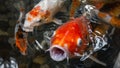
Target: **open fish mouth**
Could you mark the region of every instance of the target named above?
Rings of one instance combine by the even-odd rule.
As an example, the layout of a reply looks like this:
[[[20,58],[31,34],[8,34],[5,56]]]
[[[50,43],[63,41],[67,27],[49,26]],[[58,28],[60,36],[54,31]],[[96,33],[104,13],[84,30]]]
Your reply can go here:
[[[50,57],[55,61],[62,61],[67,58],[67,53],[65,49],[57,45],[55,45],[51,47],[49,51],[50,51]]]

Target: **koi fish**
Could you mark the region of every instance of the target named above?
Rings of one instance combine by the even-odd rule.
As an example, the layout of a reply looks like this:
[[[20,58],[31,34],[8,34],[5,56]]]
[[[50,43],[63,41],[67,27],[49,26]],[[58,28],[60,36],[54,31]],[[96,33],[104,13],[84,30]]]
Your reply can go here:
[[[110,24],[115,27],[118,27],[119,29],[120,25],[120,19],[118,18],[120,14],[120,1],[114,0],[116,1],[109,0],[111,1],[103,0],[89,0],[85,2],[82,2],[82,3],[91,5],[95,6],[95,7],[97,11],[95,11],[95,12],[100,19],[104,20],[104,22],[106,22]],[[73,0],[70,12],[71,12],[70,15],[72,18],[74,15],[75,11],[78,6],[81,6],[79,5],[81,4],[77,5],[79,3],[75,4],[74,3],[76,0],[75,1]],[[73,8],[74,6],[74,10]]]
[[[61,20],[59,20],[55,18],[54,17],[55,14],[60,11],[63,6],[63,5],[65,1],[66,0],[42,0],[36,5],[35,6],[31,11],[29,11],[26,15],[25,21],[23,26],[23,30],[27,32],[32,32],[35,25],[36,26],[46,23],[53,22],[55,22],[57,24],[61,24]]]
[[[120,28],[120,17],[119,19],[120,11],[120,1],[114,1],[116,2],[106,4],[102,7],[104,8],[101,8],[101,11],[97,11],[99,10],[95,11],[95,12],[99,18],[105,22],[106,22],[111,25],[115,27]],[[105,9],[108,8],[108,10]]]
[[[27,34],[24,30],[23,32],[22,26],[23,28],[23,24],[21,22],[23,18],[23,12],[24,14],[23,9],[20,10],[20,15],[17,23],[15,27],[15,42],[16,46],[20,51],[22,55],[26,55],[27,45]]]
[[[114,1],[114,2],[113,1],[110,1],[110,2],[106,0],[105,1],[102,1],[102,0],[101,1],[100,0],[95,0],[95,1],[93,0],[94,1],[93,4],[95,6],[96,9],[95,9],[95,12],[97,16],[99,19],[103,20],[105,22],[115,27],[120,28],[120,18],[119,18],[119,15],[120,15],[120,1]],[[99,2],[100,2],[100,3]],[[98,4],[99,3],[99,4]],[[99,8],[98,8],[99,7]],[[107,8],[107,9],[106,9]]]
[[[120,18],[118,17],[120,13],[120,9],[119,9],[120,8],[120,5],[118,5],[118,4],[120,4],[120,2],[117,3],[117,6],[116,6],[117,8],[114,7],[113,9],[114,11],[110,10],[110,11],[106,11],[106,12],[100,11],[100,9],[96,8],[96,6],[93,6],[93,5],[87,5],[85,6],[86,10],[88,10],[86,11],[88,13],[88,15],[90,15],[90,20],[91,18],[94,18],[94,15],[96,16],[100,19],[105,23],[105,22],[115,27],[120,28]],[[101,9],[102,10],[102,9]],[[87,11],[88,11],[88,12]]]
[[[90,28],[89,21],[83,16],[81,16],[81,17],[73,19],[65,23],[59,27],[57,28],[52,37],[50,42],[51,44],[50,48],[48,50],[50,53],[50,57],[55,61],[63,61],[65,59],[72,58],[78,56],[82,57],[81,58],[81,62],[82,61],[89,57],[91,59],[96,62],[105,66],[106,66],[106,64],[102,62],[95,58],[96,57],[91,56],[92,52],[89,52],[91,53],[86,55],[85,52],[87,51],[89,43],[89,36]]]
[[[102,12],[98,11],[100,10],[95,10],[96,15],[97,13],[98,18],[99,18],[105,22],[115,27],[116,27],[120,28],[120,19],[118,17],[112,16],[109,14]]]
[[[61,61],[68,57],[70,55],[68,54],[74,55],[75,52],[77,52],[81,54],[83,54],[85,51],[87,47],[88,41],[87,37],[88,33],[88,26],[87,22],[88,23],[87,19],[83,18],[85,17],[79,17],[81,18],[77,18],[73,20],[69,21],[61,26],[55,31],[51,40],[51,46],[49,50],[50,51],[50,55],[52,59],[57,61]]]
[[[15,37],[16,45],[20,51],[22,55],[25,55],[26,54],[27,46],[27,39],[25,37],[26,33],[23,31],[21,26],[19,26],[18,31],[14,34],[16,34]]]
[[[87,0],[80,0],[82,1],[78,0],[72,0],[72,3],[70,7],[70,12],[69,10],[70,14],[69,12],[70,18],[73,18],[75,14],[76,9],[82,5],[80,4],[92,4],[93,5],[98,9],[102,8],[103,4],[104,6],[104,1],[102,0],[91,0],[85,1]]]
[[[71,18],[74,17],[75,12],[76,10],[80,5],[80,1],[78,0],[72,0],[72,2],[70,10],[70,16]]]

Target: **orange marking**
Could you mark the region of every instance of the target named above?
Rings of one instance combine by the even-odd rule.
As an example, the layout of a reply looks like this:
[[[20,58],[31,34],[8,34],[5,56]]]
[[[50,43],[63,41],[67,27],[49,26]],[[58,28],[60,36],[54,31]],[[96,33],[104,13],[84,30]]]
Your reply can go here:
[[[20,52],[25,53],[26,53],[27,45],[27,41],[23,36],[23,32],[21,28],[22,27],[19,27],[18,32],[16,34],[16,46],[19,48]]]
[[[99,12],[98,15],[98,17],[103,18],[107,17],[106,16],[106,14],[101,12]]]
[[[39,15],[43,18],[45,16],[46,12],[41,10],[39,13]]]
[[[26,53],[27,45],[26,44],[26,40],[24,39],[20,39],[16,38],[16,46],[19,48],[20,52],[25,53]]]
[[[50,16],[50,12],[47,10],[45,14],[45,18],[48,18],[46,17]]]
[[[80,4],[79,0],[72,0],[72,3],[70,11],[70,17],[74,17],[75,10],[77,9]]]
[[[116,27],[120,28],[120,19],[114,16],[112,16],[111,20],[109,22],[111,25]],[[106,13],[99,12],[98,14],[98,18],[99,16],[102,20],[103,19],[107,16],[105,15],[109,15]]]
[[[30,11],[30,15],[34,17],[35,17],[39,14],[40,8],[40,6],[38,6],[34,8]]]
[[[32,18],[28,16],[27,20],[30,21],[32,20]]]
[[[46,11],[40,11],[39,14],[42,18],[48,18],[50,16],[50,12],[48,10]]]
[[[112,17],[111,22],[110,20],[111,25],[115,26],[116,27],[120,28],[120,19],[119,19],[116,17]]]

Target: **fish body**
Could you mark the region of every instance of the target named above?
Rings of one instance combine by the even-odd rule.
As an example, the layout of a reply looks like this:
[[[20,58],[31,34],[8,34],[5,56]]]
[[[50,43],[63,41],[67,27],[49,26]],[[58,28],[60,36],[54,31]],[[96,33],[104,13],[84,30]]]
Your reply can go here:
[[[20,14],[16,25],[15,28],[15,44],[16,46],[19,50],[22,55],[26,55],[27,47],[27,33],[22,29],[23,25],[22,22],[24,11],[24,9],[22,7],[20,10]]]
[[[27,33],[23,31],[21,26],[18,24],[16,26],[15,39],[15,43],[17,48],[18,48],[22,55],[26,55],[27,47]]]
[[[75,53],[83,54],[85,51],[87,47],[88,42],[88,38],[87,38],[89,31],[88,33],[89,28],[88,27],[88,22],[89,22],[84,16],[80,16],[82,17],[76,18],[65,23],[59,27],[58,28],[54,33],[52,38],[51,39],[51,45],[50,50],[49,48],[51,58],[56,61],[61,61],[68,57],[75,56],[74,52]]]
[[[96,8],[94,13],[96,13],[97,17],[102,20],[102,21],[107,23],[115,27],[120,28],[120,17],[119,19],[120,11],[120,1],[115,0],[115,1],[110,0],[112,1],[102,0],[92,0],[94,1],[90,3],[96,7],[94,8]]]
[[[54,20],[53,16],[59,11],[60,11],[63,6],[63,4],[65,0],[42,0],[36,5],[35,6],[31,11],[29,11],[26,15],[25,22],[24,23],[23,30],[27,31],[28,32],[34,31],[33,30],[34,26],[37,26],[41,24],[41,23],[37,23],[40,21],[44,21],[42,23],[46,23],[54,21]]]
[[[80,1],[78,0],[72,0],[72,3],[70,9],[70,13],[69,13],[71,18],[74,17],[75,12],[76,10],[80,5]]]
[[[94,6],[98,9],[102,8],[103,4],[104,6],[104,1],[102,0],[87,0],[89,1],[84,0],[80,1],[81,0],[72,0],[72,2],[70,8],[70,12],[69,10],[70,14],[69,12],[70,18],[73,18],[77,9],[83,4],[89,5],[93,5]]]
[[[119,18],[115,16],[113,16],[107,13],[101,12],[99,10],[95,10],[96,15],[97,13],[98,18],[99,18],[105,22],[115,27],[120,28],[120,18]]]
[[[87,0],[89,1],[81,2],[88,5],[91,5],[95,7],[97,11],[95,11],[96,15],[105,22],[106,22],[111,25],[115,27],[116,27],[120,28],[120,17],[119,19],[120,13],[120,1],[116,0],[115,1],[109,0],[111,1],[103,0]],[[78,8],[80,5],[80,3],[78,2],[77,3],[76,5],[76,1],[78,1],[78,0],[72,0],[72,5],[70,9],[70,17],[74,17],[75,12],[76,8]]]

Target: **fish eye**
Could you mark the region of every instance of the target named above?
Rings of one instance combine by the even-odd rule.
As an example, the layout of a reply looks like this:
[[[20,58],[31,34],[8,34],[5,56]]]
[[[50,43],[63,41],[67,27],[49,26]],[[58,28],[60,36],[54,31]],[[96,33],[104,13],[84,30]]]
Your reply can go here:
[[[79,48],[82,44],[82,42],[81,38],[78,38],[77,41],[77,45]]]

